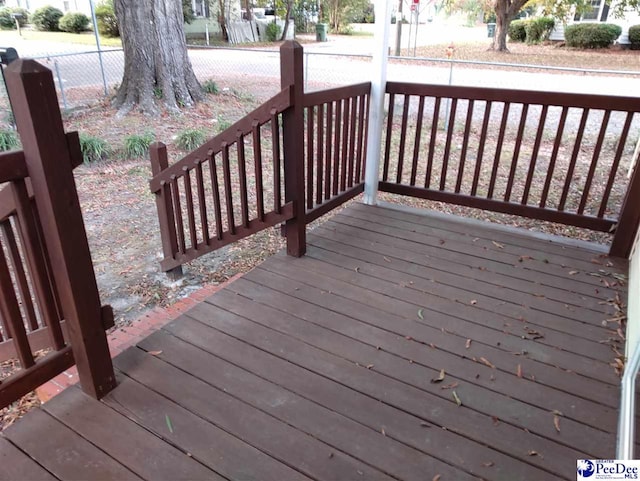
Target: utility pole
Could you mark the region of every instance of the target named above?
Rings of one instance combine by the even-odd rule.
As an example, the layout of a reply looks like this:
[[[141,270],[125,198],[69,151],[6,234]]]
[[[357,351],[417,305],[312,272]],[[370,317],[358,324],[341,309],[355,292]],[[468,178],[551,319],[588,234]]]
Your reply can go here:
[[[402,23],[403,16],[402,13],[404,0],[399,0],[398,10],[396,16],[396,33],[395,52],[395,56],[400,56],[401,51]]]

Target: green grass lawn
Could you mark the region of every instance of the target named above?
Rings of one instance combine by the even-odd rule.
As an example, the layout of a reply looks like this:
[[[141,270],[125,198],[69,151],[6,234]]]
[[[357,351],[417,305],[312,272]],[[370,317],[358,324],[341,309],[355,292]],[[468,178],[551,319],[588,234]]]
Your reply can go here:
[[[35,30],[22,29],[22,39],[31,41],[48,42],[65,43],[80,44],[92,46],[96,46],[95,37],[93,32],[86,32],[79,34],[75,34],[63,32],[43,32]],[[6,45],[10,45],[16,42],[19,38],[17,30],[4,30],[0,32],[0,42]],[[100,39],[103,46],[121,47],[121,42],[119,38],[109,38],[102,36]]]

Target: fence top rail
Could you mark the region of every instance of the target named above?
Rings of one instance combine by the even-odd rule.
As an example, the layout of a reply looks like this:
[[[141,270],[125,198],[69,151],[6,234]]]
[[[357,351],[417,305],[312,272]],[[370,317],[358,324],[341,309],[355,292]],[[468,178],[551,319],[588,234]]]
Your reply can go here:
[[[519,90],[511,89],[424,84],[389,81],[386,87],[386,93],[395,94],[451,98],[510,103],[520,103],[525,104],[583,108],[629,112],[640,112],[640,97],[611,96],[557,92]]]
[[[10,151],[1,153],[0,154],[0,184],[7,182],[23,179],[29,176],[28,174],[23,151]]]
[[[307,93],[304,96],[304,107],[311,107],[334,101],[342,100],[368,94],[370,94],[371,88],[371,81],[347,86]]]
[[[150,180],[150,189],[154,193],[160,190],[163,184],[169,182],[173,178],[182,176],[185,172],[196,164],[221,151],[225,145],[230,145],[238,141],[239,136],[251,133],[255,124],[261,125],[269,121],[273,115],[281,113],[292,105],[292,90],[290,87],[283,90],[225,130],[208,141],[204,144],[158,174]]]

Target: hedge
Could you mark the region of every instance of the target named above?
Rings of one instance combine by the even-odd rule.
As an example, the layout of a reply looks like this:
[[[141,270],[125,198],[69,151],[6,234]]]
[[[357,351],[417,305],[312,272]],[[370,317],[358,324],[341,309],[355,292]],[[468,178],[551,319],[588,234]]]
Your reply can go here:
[[[95,13],[100,34],[110,37],[119,37],[120,34],[118,22],[112,5],[108,3],[104,3],[96,6]]]
[[[572,25],[566,27],[564,33],[567,46],[571,47],[592,49],[605,48],[610,47],[620,35],[622,31],[621,27],[617,25],[604,23],[581,23]]]
[[[69,12],[62,17],[59,21],[59,29],[62,31],[72,33],[80,33],[88,30],[90,19],[85,15],[81,13],[73,12]]]
[[[511,41],[518,42],[524,42],[526,38],[526,28],[527,20],[514,20],[509,24],[508,34]]]
[[[538,17],[525,22],[526,42],[529,44],[534,44],[542,41],[547,40],[555,24],[554,19],[549,17]]]
[[[630,48],[633,50],[640,50],[640,25],[635,25],[630,27],[628,32],[630,44]]]
[[[0,29],[16,29],[16,25],[15,20],[12,14],[20,14],[23,15],[17,19],[21,27],[25,26],[28,20],[29,12],[23,8],[17,7],[4,7],[0,9]]]
[[[64,15],[62,11],[52,6],[45,6],[38,9],[31,15],[30,21],[35,25],[38,30],[45,31],[59,31],[59,21]]]

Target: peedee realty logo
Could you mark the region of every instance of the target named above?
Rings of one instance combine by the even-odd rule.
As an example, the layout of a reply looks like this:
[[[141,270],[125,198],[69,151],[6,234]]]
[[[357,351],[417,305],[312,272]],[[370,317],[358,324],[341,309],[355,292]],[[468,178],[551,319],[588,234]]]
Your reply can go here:
[[[627,461],[621,460],[577,460],[577,481],[586,481],[607,480],[611,481],[618,480],[640,480],[640,460],[631,460]]]

